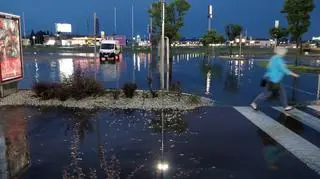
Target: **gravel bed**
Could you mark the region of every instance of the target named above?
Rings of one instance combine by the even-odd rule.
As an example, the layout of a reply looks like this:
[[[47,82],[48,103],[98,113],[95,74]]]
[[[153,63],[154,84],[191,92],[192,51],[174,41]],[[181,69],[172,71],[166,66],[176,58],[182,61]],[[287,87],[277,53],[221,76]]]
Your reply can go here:
[[[192,104],[189,102],[190,94],[183,94],[179,102],[173,94],[168,95],[164,95],[164,97],[150,98],[143,98],[143,92],[139,90],[136,94],[134,98],[126,98],[122,95],[120,95],[120,99],[114,100],[112,94],[107,94],[103,96],[95,97],[90,97],[80,100],[69,99],[66,101],[60,101],[56,99],[52,100],[42,100],[36,97],[32,91],[22,90],[16,93],[0,99],[0,106],[24,106],[62,107],[72,108],[91,109],[99,108],[106,109],[143,109],[147,110],[154,109],[170,109],[187,110],[191,110],[199,107],[212,106],[215,104],[211,99],[201,97],[201,103],[197,104]]]

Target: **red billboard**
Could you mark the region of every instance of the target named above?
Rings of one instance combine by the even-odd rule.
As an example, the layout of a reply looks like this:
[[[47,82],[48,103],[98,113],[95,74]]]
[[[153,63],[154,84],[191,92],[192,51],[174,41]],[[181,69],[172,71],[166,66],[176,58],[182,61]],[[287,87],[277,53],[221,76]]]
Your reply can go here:
[[[20,23],[20,17],[13,15],[0,12],[0,84],[18,80],[23,77],[23,59],[21,42]]]
[[[126,36],[116,35],[112,38],[115,38],[113,39],[119,41],[119,44],[122,46],[126,46]]]

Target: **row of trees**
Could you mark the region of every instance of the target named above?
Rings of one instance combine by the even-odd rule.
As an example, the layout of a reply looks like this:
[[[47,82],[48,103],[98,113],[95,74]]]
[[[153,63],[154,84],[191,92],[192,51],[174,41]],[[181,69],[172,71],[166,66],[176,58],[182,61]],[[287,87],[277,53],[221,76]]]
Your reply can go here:
[[[307,32],[311,24],[310,19],[310,15],[315,7],[314,0],[285,0],[284,6],[281,12],[285,15],[288,22],[288,28],[271,28],[269,31],[271,37],[278,40],[284,38],[291,36],[291,39],[296,42],[297,48],[301,48],[300,52],[302,52],[302,39],[303,35]],[[184,25],[184,18],[187,12],[191,7],[187,0],[174,0],[169,3],[165,3],[165,8],[166,12],[165,17],[165,36],[169,37],[170,40],[173,41],[179,40],[181,36],[179,31]],[[153,41],[158,42],[160,38],[161,30],[161,2],[155,2],[149,10],[149,13],[153,20],[152,32],[153,36]],[[201,41],[204,45],[208,45],[211,43],[216,43],[225,42],[226,39],[222,35],[217,33],[217,32],[213,30],[206,33],[203,37]],[[232,24],[228,24],[225,29],[227,38],[229,41],[233,40],[240,35],[243,29],[240,25]]]
[[[33,43],[39,44],[43,44],[45,39],[43,38],[46,36],[53,36],[53,33],[48,31],[41,31],[41,30],[36,32],[35,33],[33,29],[31,32],[31,33],[28,38],[29,38],[29,39],[31,43],[31,45],[36,45]],[[35,40],[33,40],[33,37],[35,37]]]

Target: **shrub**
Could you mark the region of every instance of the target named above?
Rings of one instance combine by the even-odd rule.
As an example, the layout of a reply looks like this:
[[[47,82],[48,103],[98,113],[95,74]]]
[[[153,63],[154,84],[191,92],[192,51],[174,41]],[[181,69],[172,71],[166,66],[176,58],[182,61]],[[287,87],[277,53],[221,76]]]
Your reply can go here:
[[[89,77],[85,76],[86,75],[79,70],[77,70],[72,77],[72,78],[69,79],[64,81],[64,85],[69,92],[72,98],[79,100],[85,98],[89,96],[95,96],[102,95],[104,92],[104,90],[101,84],[94,79]]]
[[[34,84],[33,88],[32,88],[35,93],[37,97],[39,97],[44,100],[47,100],[56,98],[57,96],[56,92],[57,92],[60,87],[61,89],[61,84],[56,83],[44,82],[39,82]]]
[[[113,98],[114,100],[118,100],[121,92],[119,90],[115,90],[114,92],[113,90]]]
[[[182,94],[181,83],[180,81],[176,81],[176,82],[170,85],[170,91],[174,92],[175,93],[177,98],[178,98],[178,101],[180,101]]]
[[[153,90],[152,85],[152,83],[153,81],[151,77],[148,77],[147,80],[148,85],[150,93],[151,93],[152,97],[153,98],[159,97],[158,96],[157,92]]]
[[[61,88],[56,89],[55,94],[55,98],[59,99],[61,101],[66,101],[69,97],[70,99],[70,94],[68,89],[66,89],[62,86]]]
[[[62,101],[64,101],[68,99],[69,98],[73,98],[79,100],[87,97],[92,96],[102,95],[104,92],[104,90],[101,84],[94,79],[90,78],[86,76],[80,71],[76,71],[70,79],[64,79],[62,83],[58,84],[59,83],[55,83],[45,82],[35,83],[32,89],[35,93],[37,97],[39,97],[44,100],[53,99],[58,99]]]
[[[37,82],[39,83],[35,83],[32,88],[32,89],[37,97],[41,97],[41,96],[43,92],[48,90],[49,88],[50,90],[50,83],[46,82]]]
[[[137,88],[137,85],[134,83],[128,83],[124,84],[124,85],[122,89],[124,93],[127,98],[133,98],[135,92]]]

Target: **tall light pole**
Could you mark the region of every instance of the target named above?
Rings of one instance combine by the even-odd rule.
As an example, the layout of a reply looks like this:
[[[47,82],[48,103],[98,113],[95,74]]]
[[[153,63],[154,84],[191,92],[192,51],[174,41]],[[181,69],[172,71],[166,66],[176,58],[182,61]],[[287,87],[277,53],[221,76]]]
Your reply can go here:
[[[132,47],[134,47],[134,40],[133,42],[134,34],[134,0],[133,0],[132,5],[132,9],[131,13],[132,11],[131,17],[132,15],[132,20],[131,18],[132,22],[132,39],[131,37],[132,43]]]
[[[24,37],[22,38],[26,38],[26,30],[25,19],[25,15],[23,11],[23,35]]]
[[[118,8],[114,7],[114,34],[117,34],[117,9]]]
[[[160,68],[161,74],[161,88],[163,91],[164,87],[164,64],[165,48],[165,0],[161,0],[162,12],[162,23],[161,40],[161,53],[160,57],[161,63],[160,67],[161,69]]]
[[[280,21],[279,20],[275,20],[275,28],[278,29],[280,25]],[[277,36],[275,39],[275,49],[276,49],[278,42]]]
[[[213,17],[213,7],[214,6],[210,5],[208,7],[208,31],[211,31],[211,21]]]
[[[97,19],[96,13],[94,13],[94,56],[96,59],[96,53],[97,49],[96,48],[96,32],[97,30],[96,27],[97,29],[96,25],[97,21],[96,23]]]

